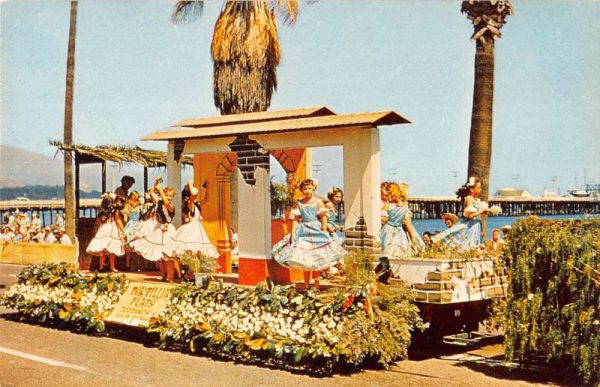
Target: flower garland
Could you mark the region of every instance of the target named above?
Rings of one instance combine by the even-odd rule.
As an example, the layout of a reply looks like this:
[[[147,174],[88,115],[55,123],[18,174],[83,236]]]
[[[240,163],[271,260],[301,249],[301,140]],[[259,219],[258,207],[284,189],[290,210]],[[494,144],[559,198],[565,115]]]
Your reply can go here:
[[[170,302],[164,311],[150,320],[149,332],[159,332],[161,347],[179,347],[183,344],[193,352],[200,352],[223,358],[272,365],[317,373],[331,374],[336,367],[359,367],[367,362],[374,362],[386,367],[395,361],[406,357],[412,330],[422,327],[417,308],[412,301],[412,294],[408,288],[379,286],[373,282],[374,275],[362,257],[349,256],[347,265],[356,269],[346,273],[348,277],[347,285],[327,294],[311,290],[299,294],[293,286],[278,286],[269,281],[252,288],[225,286],[218,282],[203,288],[188,283],[174,288]],[[37,321],[70,327],[82,331],[101,332],[105,330],[104,320],[124,292],[127,282],[124,277],[102,276],[86,276],[74,267],[66,264],[46,264],[26,267],[18,277],[18,282],[9,288],[0,298],[1,304]]]
[[[75,266],[66,264],[45,264],[26,267],[18,276],[18,282],[10,287],[0,298],[0,304],[16,310],[21,314],[42,322],[53,322],[70,325],[78,330],[102,332],[105,330],[104,317],[111,311],[121,295],[127,283],[124,276],[117,277],[109,276],[86,276],[77,270]]]
[[[331,373],[334,367],[343,363],[358,366],[369,356],[380,359],[380,364],[385,366],[405,356],[410,340],[410,331],[420,322],[417,308],[410,304],[408,291],[402,295],[406,299],[396,298],[396,304],[402,307],[402,317],[395,322],[382,321],[383,310],[370,300],[371,291],[352,293],[318,293],[311,291],[299,294],[293,287],[261,283],[253,289],[233,287],[223,287],[215,283],[205,289],[190,285],[177,288],[167,309],[156,318],[151,320],[149,331],[160,333],[161,347],[167,347],[177,343],[187,345],[192,352],[202,352],[244,361],[259,361],[289,367],[309,368],[315,372]],[[353,329],[358,328],[364,331],[364,326],[371,326],[369,343],[359,350],[351,343],[359,338]],[[383,353],[385,348],[375,349],[373,343],[379,343],[382,339],[393,342],[391,353]],[[402,329],[380,329],[391,324],[402,325]],[[398,314],[386,314],[385,318],[396,319]],[[401,330],[404,334],[396,335]]]

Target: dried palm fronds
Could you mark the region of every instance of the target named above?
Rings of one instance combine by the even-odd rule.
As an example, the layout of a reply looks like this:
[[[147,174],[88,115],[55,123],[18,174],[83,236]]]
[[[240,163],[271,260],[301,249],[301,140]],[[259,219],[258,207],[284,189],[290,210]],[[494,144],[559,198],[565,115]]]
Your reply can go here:
[[[275,13],[281,16],[284,24],[294,25],[298,14],[298,0],[258,0],[236,1],[229,0],[225,3],[215,26],[211,48],[214,66],[214,75],[213,86],[215,106],[224,114],[264,111],[269,107],[272,95],[277,86],[276,69],[280,59],[280,51]],[[177,1],[170,19],[177,24],[190,22],[200,15],[203,7],[203,1]]]
[[[166,166],[167,153],[153,150],[146,150],[135,146],[113,145],[104,145],[92,147],[84,145],[71,144],[67,144],[57,141],[50,141],[50,145],[57,147],[59,151],[65,151],[74,152],[82,155],[94,157],[99,159],[118,163],[121,165],[124,163],[133,163],[142,165],[149,168]],[[193,161],[191,157],[187,156],[182,156],[181,163],[192,165]]]
[[[171,21],[175,24],[183,24],[193,22],[196,18],[200,16],[203,10],[204,1],[178,1],[174,6],[173,11],[171,15]]]
[[[482,43],[486,43],[486,38],[494,40],[501,37],[500,29],[506,22],[506,18],[513,13],[512,3],[508,0],[470,0],[462,2],[461,8],[461,12],[467,14],[467,18],[471,21],[474,27],[474,32],[470,39],[477,41],[478,40]]]
[[[267,3],[258,1],[249,2],[237,1],[231,1],[226,3],[216,23],[211,47],[211,51],[214,63],[214,78],[213,83],[215,104],[222,114],[228,114],[264,111],[269,107],[273,91],[277,88],[276,69],[280,59],[280,50],[274,13]]]

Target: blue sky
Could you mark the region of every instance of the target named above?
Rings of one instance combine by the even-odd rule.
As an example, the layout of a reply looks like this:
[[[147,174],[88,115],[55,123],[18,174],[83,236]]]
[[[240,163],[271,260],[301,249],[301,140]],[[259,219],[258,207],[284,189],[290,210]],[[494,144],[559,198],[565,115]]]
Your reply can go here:
[[[459,11],[460,1],[330,1],[302,3],[296,26],[279,28],[282,58],[278,71],[278,89],[272,100],[272,109],[325,105],[339,113],[382,110],[394,110],[409,118],[414,124],[381,128],[382,177],[408,181],[412,195],[451,195],[466,178],[467,157],[473,85],[474,43],[469,40],[473,28]],[[515,1],[513,15],[503,29],[503,38],[496,43],[496,78],[491,189],[516,185],[539,195],[544,188],[552,188],[551,177],[557,176],[556,186],[563,191],[583,181],[584,167],[590,180],[600,183],[600,50],[599,1]],[[144,135],[185,118],[217,115],[212,96],[211,34],[222,2],[207,2],[202,18],[192,24],[177,27],[169,22],[172,1],[80,1],[76,55],[74,122],[74,142],[88,144],[124,143],[165,150],[165,143],[137,142]],[[1,3],[1,94],[1,143],[53,156],[46,140],[62,138],[69,2],[6,1]],[[317,175],[325,185],[341,183],[341,150],[329,149],[315,152],[315,163],[322,165]]]

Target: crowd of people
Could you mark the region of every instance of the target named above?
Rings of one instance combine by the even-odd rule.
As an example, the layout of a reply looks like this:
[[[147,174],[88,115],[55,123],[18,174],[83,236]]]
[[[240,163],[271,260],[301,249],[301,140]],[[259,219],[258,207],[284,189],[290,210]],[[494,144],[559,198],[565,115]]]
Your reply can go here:
[[[18,242],[41,243],[51,244],[56,243],[66,245],[71,245],[72,241],[66,233],[64,220],[60,213],[55,213],[55,222],[50,226],[44,227],[39,214],[35,212],[30,217],[28,213],[19,211],[18,209],[14,212],[9,214],[2,219],[0,238],[0,242]]]

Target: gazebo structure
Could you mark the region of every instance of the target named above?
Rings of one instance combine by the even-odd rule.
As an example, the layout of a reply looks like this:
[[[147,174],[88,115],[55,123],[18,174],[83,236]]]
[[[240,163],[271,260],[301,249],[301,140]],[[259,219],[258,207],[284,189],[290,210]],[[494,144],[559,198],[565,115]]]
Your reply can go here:
[[[197,184],[205,180],[212,181],[209,208],[203,208],[204,223],[209,235],[222,254],[221,264],[227,273],[229,269],[229,237],[232,220],[228,210],[232,204],[232,195],[237,209],[237,223],[239,243],[239,284],[253,285],[268,276],[284,281],[288,279],[271,259],[271,230],[269,154],[273,155],[288,173],[310,177],[310,156],[305,150],[314,147],[343,146],[344,217],[346,228],[352,227],[360,219],[364,219],[368,231],[377,239],[380,226],[380,153],[379,126],[411,123],[408,119],[393,111],[371,112],[338,115],[326,107],[316,107],[191,119],[179,122],[168,128],[145,136],[141,140],[168,141],[167,172],[168,184],[178,191],[182,185],[180,167],[183,154],[194,154],[194,178]],[[176,197],[175,208],[180,212],[180,198]],[[236,189],[233,193],[230,184],[233,179]]]
[[[82,257],[86,255],[85,249],[92,236],[95,218],[86,218],[80,216],[80,166],[87,164],[99,164],[101,167],[101,187],[102,193],[107,192],[106,183],[106,166],[107,162],[111,162],[119,164],[135,164],[143,166],[143,183],[144,191],[148,190],[148,168],[165,168],[167,163],[167,153],[160,151],[143,149],[136,146],[110,145],[90,146],[79,144],[67,144],[57,141],[51,141],[50,145],[56,146],[59,151],[66,152],[71,152],[75,163],[75,205],[76,233],[79,243],[79,251],[80,261],[83,261]],[[191,165],[193,160],[189,157],[184,157],[179,164]]]

